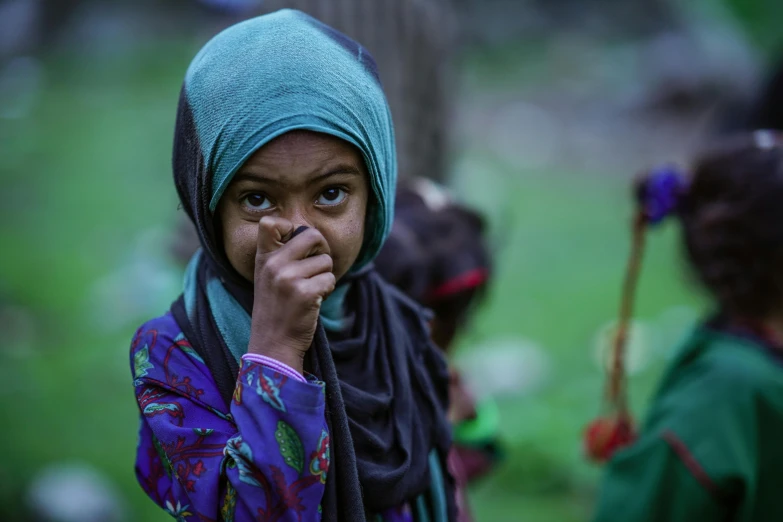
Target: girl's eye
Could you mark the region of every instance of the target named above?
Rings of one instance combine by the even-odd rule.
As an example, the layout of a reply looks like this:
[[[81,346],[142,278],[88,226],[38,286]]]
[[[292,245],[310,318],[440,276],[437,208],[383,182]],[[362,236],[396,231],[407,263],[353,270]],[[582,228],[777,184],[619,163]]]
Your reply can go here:
[[[254,211],[267,210],[272,206],[271,202],[267,196],[262,193],[256,193],[246,196],[242,201],[243,205],[250,210]]]
[[[344,200],[347,195],[346,191],[340,188],[330,188],[323,191],[317,201],[317,204],[322,205],[336,205],[340,203]]]

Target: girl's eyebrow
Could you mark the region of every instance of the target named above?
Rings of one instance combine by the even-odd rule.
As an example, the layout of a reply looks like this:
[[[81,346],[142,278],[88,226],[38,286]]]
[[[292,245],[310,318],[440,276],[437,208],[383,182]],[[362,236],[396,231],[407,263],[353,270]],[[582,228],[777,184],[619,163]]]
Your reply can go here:
[[[331,166],[326,172],[319,174],[308,180],[307,184],[312,185],[334,176],[341,175],[362,176],[363,174],[355,165],[349,164],[340,164],[335,166]],[[248,171],[238,172],[234,177],[234,181],[250,181],[258,183],[263,183],[273,185],[282,185],[283,183],[279,180],[266,177],[259,173]]]
[[[308,183],[313,184],[320,182],[333,176],[346,174],[354,176],[362,176],[363,174],[355,165],[347,164],[340,164],[329,168],[327,171],[312,178]]]

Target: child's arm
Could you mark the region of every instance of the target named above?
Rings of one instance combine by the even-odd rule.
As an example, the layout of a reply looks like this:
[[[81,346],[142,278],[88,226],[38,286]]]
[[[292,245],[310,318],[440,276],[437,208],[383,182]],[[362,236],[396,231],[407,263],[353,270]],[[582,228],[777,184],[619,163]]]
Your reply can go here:
[[[307,521],[320,520],[320,509],[329,457],[322,383],[300,382],[254,362],[243,360],[230,415],[223,414],[218,391],[208,371],[184,338],[153,328],[145,328],[136,335],[132,349],[136,395],[142,416],[136,471],[141,485],[152,499],[179,520],[233,520],[237,522],[264,519]]]

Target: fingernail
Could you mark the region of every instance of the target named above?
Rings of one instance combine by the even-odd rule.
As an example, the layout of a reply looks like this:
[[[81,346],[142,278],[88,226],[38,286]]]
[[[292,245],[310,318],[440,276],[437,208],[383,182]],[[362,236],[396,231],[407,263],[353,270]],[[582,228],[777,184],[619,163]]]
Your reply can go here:
[[[291,237],[292,238],[296,237],[298,235],[304,231],[308,229],[308,227],[303,225],[301,226],[299,226],[293,233]]]

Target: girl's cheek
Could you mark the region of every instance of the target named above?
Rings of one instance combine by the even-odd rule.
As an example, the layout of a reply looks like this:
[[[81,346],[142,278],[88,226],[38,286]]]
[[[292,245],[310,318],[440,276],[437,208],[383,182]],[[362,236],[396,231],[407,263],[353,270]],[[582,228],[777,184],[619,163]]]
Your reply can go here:
[[[227,255],[234,269],[247,280],[253,281],[257,243],[258,226],[252,223],[243,223],[233,227],[225,233],[226,249]]]
[[[245,271],[243,274],[248,279],[252,280],[253,278],[258,241],[257,237],[258,231],[257,225],[252,225],[249,227],[243,227],[243,229],[240,240],[240,254],[242,258]]]
[[[335,263],[334,270],[335,275],[339,278],[346,274],[351,267],[360,253],[364,237],[363,217],[357,215],[348,220],[342,221],[338,229],[334,231],[333,239],[329,241],[332,254]]]

